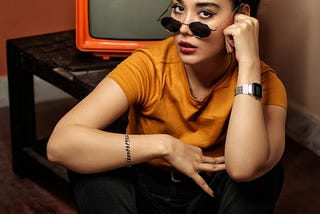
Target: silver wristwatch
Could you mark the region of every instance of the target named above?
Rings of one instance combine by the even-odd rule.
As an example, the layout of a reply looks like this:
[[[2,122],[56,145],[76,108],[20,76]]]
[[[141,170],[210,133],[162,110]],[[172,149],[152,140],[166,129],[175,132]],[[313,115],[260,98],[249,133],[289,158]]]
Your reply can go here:
[[[256,99],[260,100],[262,97],[262,85],[258,83],[253,83],[251,84],[247,84],[239,86],[235,88],[235,96],[240,94],[244,94],[249,95],[255,98]]]

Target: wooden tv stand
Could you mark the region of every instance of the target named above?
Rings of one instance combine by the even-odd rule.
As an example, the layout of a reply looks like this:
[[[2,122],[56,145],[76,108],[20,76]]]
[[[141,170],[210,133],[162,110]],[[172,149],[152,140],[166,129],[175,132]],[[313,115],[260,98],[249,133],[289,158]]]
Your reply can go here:
[[[12,165],[14,173],[22,177],[28,177],[32,178],[38,174],[47,174],[51,177],[57,177],[67,181],[66,174],[61,173],[60,168],[49,162],[46,158],[46,147],[47,139],[37,139],[36,132],[34,93],[34,88],[33,75],[37,76],[56,87],[64,91],[79,100],[85,97],[107,73],[123,60],[122,58],[106,60],[96,57],[89,53],[79,52],[75,46],[75,31],[69,31],[47,34],[15,39],[11,39],[7,41],[7,55],[10,109],[11,135]],[[120,132],[124,132],[126,121],[118,120],[110,127],[113,131]]]

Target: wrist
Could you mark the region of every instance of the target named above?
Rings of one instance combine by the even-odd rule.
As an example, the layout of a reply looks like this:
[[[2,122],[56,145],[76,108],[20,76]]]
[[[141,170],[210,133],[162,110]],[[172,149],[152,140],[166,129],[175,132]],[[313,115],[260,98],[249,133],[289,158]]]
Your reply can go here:
[[[239,63],[239,70],[238,75],[237,86],[254,83],[261,83],[261,67],[260,60],[256,60],[249,63]]]
[[[159,158],[165,159],[171,154],[173,149],[171,140],[170,139],[171,136],[164,134],[159,134],[158,136],[159,142],[156,143],[157,148],[158,152]]]
[[[155,159],[163,159],[171,154],[172,148],[168,142],[168,135],[160,134],[150,134],[148,135],[129,135],[131,144],[130,145],[130,150],[131,154],[130,159],[131,157],[132,164],[148,161]]]
[[[249,95],[253,97],[258,100],[260,100],[261,99],[263,95],[262,94],[263,92],[262,85],[258,83],[254,83],[250,84],[247,84],[239,86],[238,85],[235,89],[235,96],[242,94],[247,95]]]
[[[172,154],[174,151],[174,141],[172,136],[164,134],[161,134],[159,138],[160,142],[159,144],[160,146],[160,158],[165,160],[169,160],[172,155]]]

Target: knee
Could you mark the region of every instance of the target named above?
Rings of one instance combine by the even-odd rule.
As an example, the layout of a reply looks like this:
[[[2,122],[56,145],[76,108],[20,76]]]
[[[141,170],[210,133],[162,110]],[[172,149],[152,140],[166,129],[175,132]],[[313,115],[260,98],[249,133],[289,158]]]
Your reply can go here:
[[[135,209],[135,193],[132,175],[129,173],[122,170],[114,170],[108,172],[96,174],[88,175],[81,175],[74,173],[70,172],[69,174],[70,182],[72,186],[77,206],[80,213],[86,213],[85,210],[101,210],[95,213],[105,213],[106,210],[124,209],[127,210]]]

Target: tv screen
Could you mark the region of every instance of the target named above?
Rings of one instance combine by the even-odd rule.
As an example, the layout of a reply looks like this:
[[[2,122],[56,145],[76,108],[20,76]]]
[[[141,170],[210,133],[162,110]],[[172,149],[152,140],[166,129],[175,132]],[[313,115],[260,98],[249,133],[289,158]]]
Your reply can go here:
[[[137,48],[149,43],[166,38],[169,34],[162,28],[160,23],[157,20],[158,16],[167,8],[171,0],[77,0],[76,5],[76,44],[79,50],[92,52],[96,55],[101,56],[107,59],[111,57],[120,57],[128,55]]]

